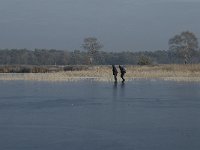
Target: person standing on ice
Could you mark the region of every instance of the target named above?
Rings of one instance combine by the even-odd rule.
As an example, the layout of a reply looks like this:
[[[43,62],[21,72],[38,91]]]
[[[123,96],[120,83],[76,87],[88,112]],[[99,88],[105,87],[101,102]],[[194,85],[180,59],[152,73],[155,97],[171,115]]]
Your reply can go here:
[[[112,70],[115,82],[117,82],[117,76],[118,72],[116,67],[114,66],[116,65],[112,65]]]
[[[119,67],[121,74],[122,82],[125,82],[124,76],[126,72],[126,70],[124,66],[119,65]]]

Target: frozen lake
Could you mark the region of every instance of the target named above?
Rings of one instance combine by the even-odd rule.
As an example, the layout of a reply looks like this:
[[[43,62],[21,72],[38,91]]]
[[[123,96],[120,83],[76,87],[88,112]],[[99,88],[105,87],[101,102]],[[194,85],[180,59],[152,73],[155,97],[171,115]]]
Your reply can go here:
[[[200,150],[200,83],[187,83],[163,81],[148,81],[135,81],[115,84],[111,82],[95,82],[90,81],[68,82],[43,82],[21,81],[0,81],[0,149],[3,150],[190,150]]]

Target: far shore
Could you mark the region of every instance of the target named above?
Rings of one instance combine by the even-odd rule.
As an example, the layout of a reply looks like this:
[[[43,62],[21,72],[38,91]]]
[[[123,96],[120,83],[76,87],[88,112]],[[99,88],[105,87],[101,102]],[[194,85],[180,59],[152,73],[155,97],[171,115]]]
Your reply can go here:
[[[173,81],[191,81],[200,82],[200,64],[193,64],[183,65],[175,64],[171,64],[169,65],[155,65],[147,66],[129,65],[125,65],[127,70],[127,72],[125,76],[127,82],[128,81],[142,79],[157,79]],[[105,65],[107,66],[94,66],[86,67],[86,69],[78,70],[71,70],[55,72],[37,73],[0,73],[0,80],[20,80],[41,81],[73,81],[86,80],[88,79],[98,81],[113,82],[114,80],[112,73],[112,69],[111,66]],[[119,72],[118,77],[118,81],[121,81],[120,74]]]

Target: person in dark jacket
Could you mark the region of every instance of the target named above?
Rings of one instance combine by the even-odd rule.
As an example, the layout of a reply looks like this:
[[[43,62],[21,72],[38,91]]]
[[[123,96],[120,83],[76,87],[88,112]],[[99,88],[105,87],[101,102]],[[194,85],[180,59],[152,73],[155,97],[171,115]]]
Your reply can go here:
[[[112,65],[112,69],[115,82],[117,82],[117,76],[118,72],[116,67],[114,66],[116,65]]]
[[[121,77],[123,81],[121,82],[124,82],[125,81],[124,76],[126,72],[126,68],[125,70],[124,66],[119,65],[119,68],[121,73]]]

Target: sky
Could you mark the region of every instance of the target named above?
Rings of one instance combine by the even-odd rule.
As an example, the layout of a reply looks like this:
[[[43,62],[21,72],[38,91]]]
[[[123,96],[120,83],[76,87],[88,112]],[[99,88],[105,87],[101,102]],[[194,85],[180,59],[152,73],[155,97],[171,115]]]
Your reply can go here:
[[[104,46],[103,50],[108,51],[143,51],[166,50],[168,49],[168,40],[175,35],[179,34],[183,31],[191,31],[200,39],[200,21],[199,17],[200,11],[200,0],[0,0],[0,48],[23,48],[32,49],[39,48],[69,50],[82,50],[81,45],[85,37],[96,37]]]

